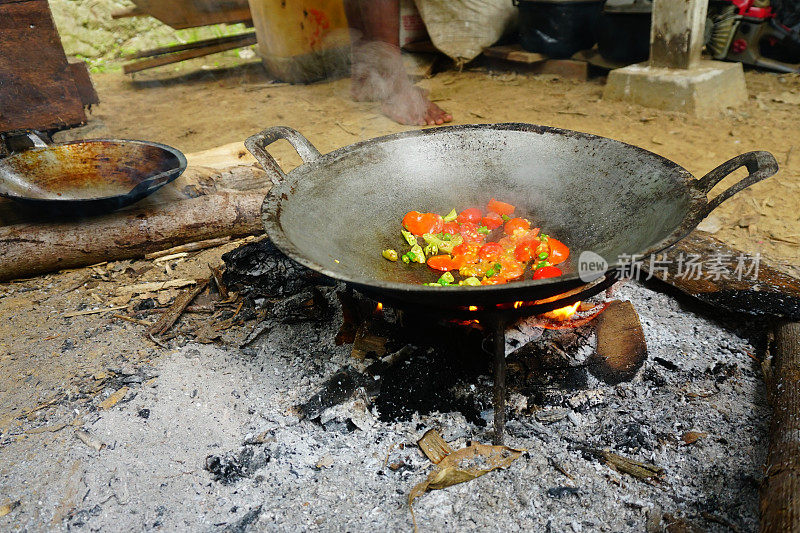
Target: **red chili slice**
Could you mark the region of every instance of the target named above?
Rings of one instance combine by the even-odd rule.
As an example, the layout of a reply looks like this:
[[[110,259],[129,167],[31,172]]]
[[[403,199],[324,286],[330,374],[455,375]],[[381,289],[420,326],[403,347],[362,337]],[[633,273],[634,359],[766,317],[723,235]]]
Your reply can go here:
[[[457,217],[457,221],[462,224],[468,222],[475,223],[480,223],[482,216],[480,209],[474,208],[468,208],[460,213]]]
[[[546,266],[536,270],[533,275],[533,280],[549,278],[558,277],[562,275],[562,271],[558,268],[554,266]]]

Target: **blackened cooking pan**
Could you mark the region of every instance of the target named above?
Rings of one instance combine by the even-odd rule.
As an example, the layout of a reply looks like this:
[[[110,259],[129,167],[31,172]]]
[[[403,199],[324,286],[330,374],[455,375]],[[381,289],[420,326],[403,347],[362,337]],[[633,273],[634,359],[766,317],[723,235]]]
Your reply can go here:
[[[247,139],[245,145],[261,163],[275,184],[264,201],[262,213],[267,234],[284,253],[307,267],[391,301],[443,308],[496,305],[510,302],[543,300],[587,285],[578,273],[578,260],[582,252],[595,252],[607,261],[606,272],[616,271],[630,256],[646,257],[680,240],[722,202],[739,191],[778,172],[775,158],[767,152],[751,152],[735,157],[698,179],[675,163],[646,150],[614,140],[588,134],[542,126],[516,123],[456,126],[410,131],[360,142],[323,155],[302,135],[289,127],[273,127]],[[556,236],[572,249],[562,277],[539,280],[528,279],[497,286],[439,288],[420,285],[438,277],[424,266],[388,262],[380,256],[383,248],[400,247],[399,223],[408,210],[439,212],[485,206],[492,197],[511,203],[545,232]],[[305,162],[286,175],[265,148],[278,139],[287,139]],[[749,175],[711,200],[706,197],[715,184],[740,167],[746,167]]]
[[[180,151],[159,143],[135,140],[94,139],[60,144],[40,146],[12,154],[0,161],[0,195],[46,211],[76,215],[113,210],[138,201],[178,177],[186,168],[186,159]]]

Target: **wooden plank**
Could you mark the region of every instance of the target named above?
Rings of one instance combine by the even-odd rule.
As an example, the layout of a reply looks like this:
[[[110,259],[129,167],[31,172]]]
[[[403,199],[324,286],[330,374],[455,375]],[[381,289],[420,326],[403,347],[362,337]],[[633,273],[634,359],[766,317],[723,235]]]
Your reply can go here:
[[[707,233],[696,230],[661,254],[657,254],[651,266],[646,260],[643,267],[650,270],[654,276],[686,293],[712,305],[731,311],[760,316],[780,317],[792,320],[800,320],[800,280],[776,270],[763,260],[734,249]],[[688,265],[700,263],[699,269]]]
[[[227,43],[240,40],[247,35],[255,35],[255,32],[248,33],[209,39],[201,40],[183,44],[161,47],[138,52],[126,57],[132,59],[152,57],[165,54],[178,52],[207,46]]]
[[[654,0],[651,30],[650,65],[655,67],[687,69],[699,62],[703,42],[708,0]]]
[[[248,34],[238,40],[225,43],[187,50],[175,53],[152,58],[123,65],[124,74],[128,74],[173,63],[217,53],[228,50],[256,44],[256,39],[255,34]]]
[[[248,0],[133,0],[135,5],[142,11],[175,29],[181,29],[214,24],[247,22],[252,20]]]
[[[0,4],[0,96],[0,131],[9,131],[29,129],[49,130],[85,123],[86,118],[81,100],[57,32],[46,0],[25,0]]]
[[[486,57],[499,60],[517,65],[526,73],[535,74],[551,74],[570,79],[583,80],[588,79],[588,63],[584,60],[562,59],[549,59],[546,55],[525,51],[519,44],[511,45],[496,46],[488,48],[483,52]]]
[[[518,43],[513,45],[506,45],[489,47],[483,51],[485,56],[518,63],[531,64],[542,62],[548,60],[547,56],[540,53],[529,52],[524,50]]]
[[[99,103],[99,98],[93,86],[87,65],[83,60],[69,60],[70,71],[77,88],[81,101],[84,106],[93,105]]]

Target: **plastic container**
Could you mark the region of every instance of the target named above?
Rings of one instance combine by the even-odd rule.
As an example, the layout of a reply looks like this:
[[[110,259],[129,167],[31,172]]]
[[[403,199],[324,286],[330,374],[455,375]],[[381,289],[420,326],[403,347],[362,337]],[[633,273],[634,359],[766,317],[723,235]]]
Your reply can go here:
[[[598,49],[603,58],[610,62],[624,65],[646,61],[649,56],[652,4],[651,0],[608,0],[604,6],[597,32],[598,40]]]
[[[347,74],[349,66],[349,49],[350,43],[348,25],[342,0],[248,0],[258,42],[257,50],[268,72],[279,80],[294,83],[306,83],[329,77],[340,77]]]
[[[520,44],[525,50],[544,54],[552,58],[568,58],[578,51],[591,48],[596,42],[595,28],[602,10],[603,0],[514,0],[519,9]]]

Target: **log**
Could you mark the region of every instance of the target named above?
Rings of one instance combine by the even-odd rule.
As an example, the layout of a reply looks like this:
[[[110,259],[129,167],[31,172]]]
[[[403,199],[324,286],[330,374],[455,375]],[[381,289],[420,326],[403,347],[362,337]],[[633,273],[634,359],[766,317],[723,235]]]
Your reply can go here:
[[[787,531],[800,531],[800,322],[785,322],[775,327],[769,357],[764,364],[769,399],[773,409],[769,432],[770,441],[765,473],[760,492],[761,496],[760,507],[761,513],[760,532]]]
[[[594,356],[590,357],[588,366],[591,373],[596,377],[609,384],[615,384],[632,379],[647,357],[647,347],[642,326],[632,302],[615,300],[596,319],[597,348]]]
[[[242,236],[263,233],[260,211],[266,189],[259,189],[245,192],[232,191],[216,193],[161,205],[143,207],[93,218],[22,224],[0,227],[0,281],[32,276],[67,268],[73,268],[101,262],[141,257],[148,253],[159,251],[184,243],[227,236]]]

